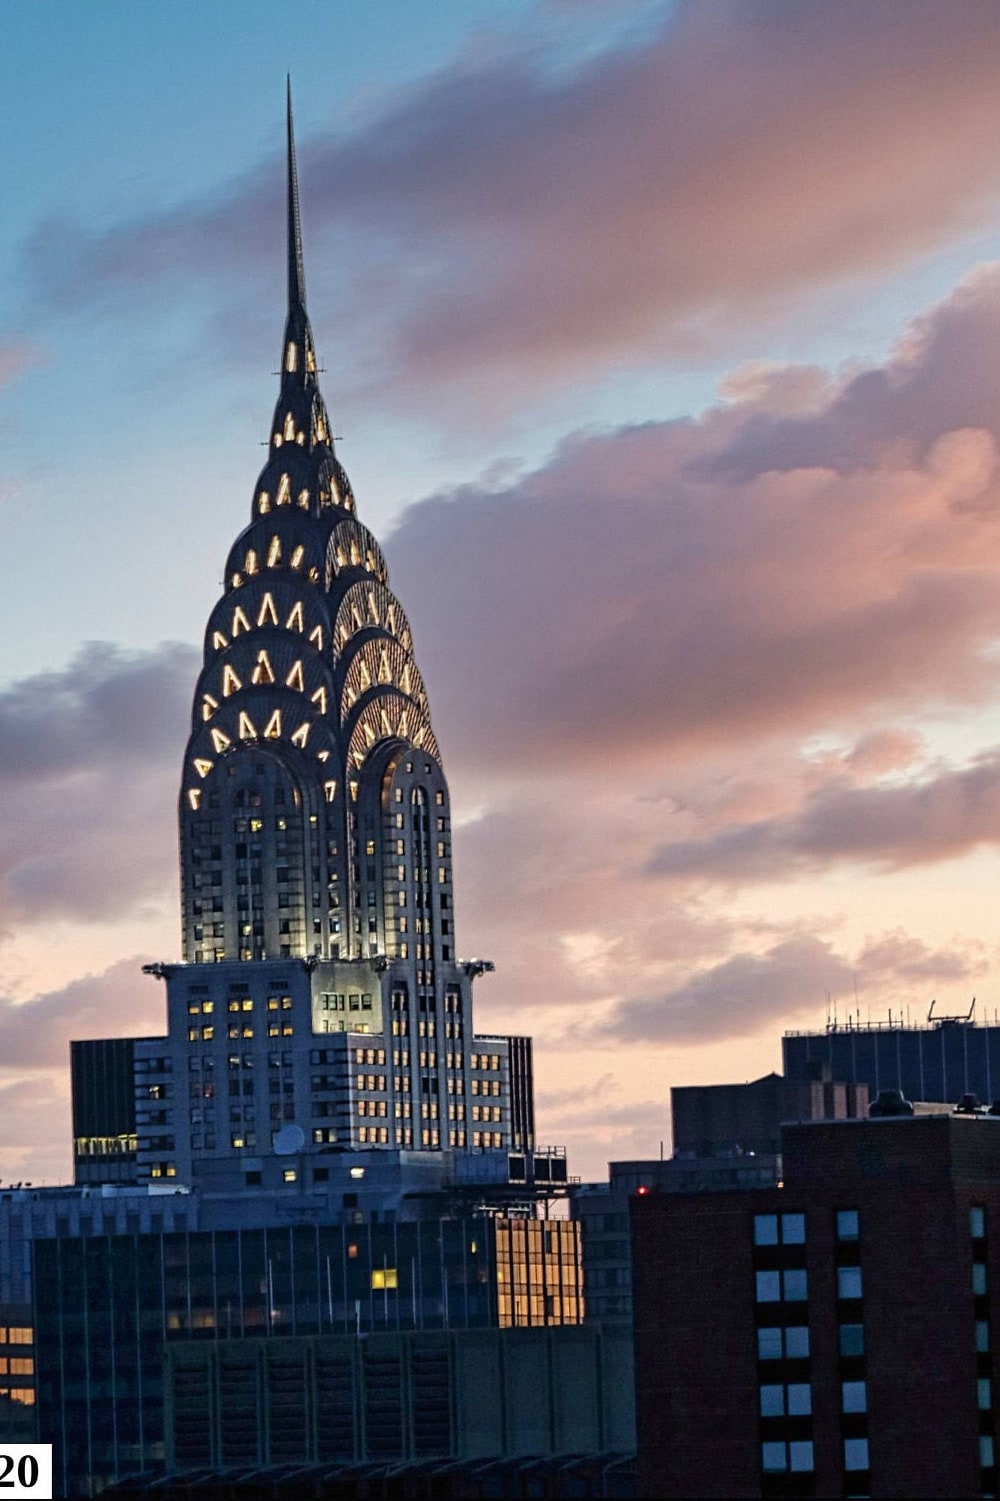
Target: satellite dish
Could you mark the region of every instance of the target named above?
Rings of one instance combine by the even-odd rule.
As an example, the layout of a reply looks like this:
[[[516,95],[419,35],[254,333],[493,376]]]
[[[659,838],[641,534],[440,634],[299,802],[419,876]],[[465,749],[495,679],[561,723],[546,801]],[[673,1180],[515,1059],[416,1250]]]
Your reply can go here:
[[[296,1123],[291,1123],[281,1128],[273,1138],[273,1149],[276,1155],[289,1156],[299,1152],[305,1144],[305,1134],[302,1128]]]

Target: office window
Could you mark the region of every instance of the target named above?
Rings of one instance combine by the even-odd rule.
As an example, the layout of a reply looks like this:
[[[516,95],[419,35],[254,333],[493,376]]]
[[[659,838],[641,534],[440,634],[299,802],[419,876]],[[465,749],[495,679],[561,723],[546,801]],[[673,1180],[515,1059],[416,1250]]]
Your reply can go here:
[[[975,1346],[977,1353],[984,1353],[988,1352],[990,1347],[989,1338],[989,1324],[985,1321],[977,1321],[975,1327]]]
[[[761,1445],[762,1469],[766,1473],[782,1472],[787,1469],[787,1457],[786,1446],[784,1442],[766,1442]]]
[[[869,1469],[868,1439],[864,1438],[849,1438],[844,1440],[844,1465],[845,1471],[861,1471]]]
[[[992,1404],[991,1381],[987,1378],[980,1378],[977,1382],[977,1404],[980,1411],[987,1411],[991,1408]]]
[[[804,1244],[806,1239],[805,1224],[805,1216],[801,1213],[782,1213],[781,1218],[781,1238],[783,1243],[787,1245],[796,1244]]]
[[[807,1473],[814,1471],[814,1450],[812,1441],[794,1441],[788,1444],[780,1441],[772,1441],[761,1444],[761,1458],[762,1470],[766,1473],[778,1473],[788,1471]]]
[[[858,1240],[859,1232],[859,1217],[857,1209],[845,1209],[837,1212],[836,1221],[836,1230],[838,1241]]]
[[[780,1359],[782,1355],[782,1330],[778,1327],[764,1327],[757,1330],[758,1343],[758,1356],[760,1360],[767,1360]]]
[[[789,1326],[785,1331],[785,1353],[788,1359],[804,1359],[809,1357],[810,1351],[808,1326]]]
[[[982,1468],[992,1468],[995,1462],[994,1451],[994,1439],[990,1436],[981,1436],[979,1440],[980,1452],[980,1463]]]
[[[865,1413],[867,1409],[867,1400],[866,1383],[862,1381],[845,1381],[841,1387],[842,1410],[845,1414],[850,1413]]]
[[[972,1206],[969,1211],[970,1227],[970,1234],[973,1239],[981,1239],[985,1237],[985,1209],[981,1206]]]
[[[979,1296],[986,1295],[987,1287],[986,1265],[983,1263],[973,1263],[972,1272],[972,1290],[974,1295]]]
[[[398,1268],[385,1268],[371,1271],[371,1290],[390,1290],[398,1288]]]
[[[780,1274],[776,1271],[757,1271],[756,1276],[756,1302],[778,1302],[781,1298]]]
[[[778,1245],[778,1215],[754,1215],[754,1243],[759,1246],[764,1245]]]
[[[813,1471],[815,1467],[814,1456],[814,1446],[812,1441],[793,1441],[788,1444],[789,1456],[789,1469],[793,1472],[801,1473]]]
[[[864,1327],[860,1324],[845,1324],[840,1326],[839,1333],[839,1346],[840,1354],[845,1357],[861,1357],[864,1353]]]
[[[787,1412],[789,1416],[807,1416],[811,1414],[811,1386],[807,1383],[792,1383],[787,1386]]]
[[[859,1299],[862,1295],[862,1277],[860,1267],[851,1266],[837,1268],[838,1298],[843,1299]]]
[[[762,1417],[783,1417],[785,1412],[784,1401],[784,1386],[776,1384],[768,1384],[760,1386],[760,1413]]]
[[[782,1280],[783,1294],[785,1301],[805,1301],[808,1295],[807,1286],[807,1274],[805,1270],[795,1269],[782,1272]]]

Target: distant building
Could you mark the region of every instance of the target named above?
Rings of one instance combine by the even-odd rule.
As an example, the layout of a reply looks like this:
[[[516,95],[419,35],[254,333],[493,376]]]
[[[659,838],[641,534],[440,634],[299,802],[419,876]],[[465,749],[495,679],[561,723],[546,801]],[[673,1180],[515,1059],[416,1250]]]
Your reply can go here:
[[[1000,1263],[1000,1119],[980,1116],[929,1115],[789,1126],[783,1133],[784,1187],[724,1193],[652,1193],[632,1199],[635,1311],[639,1495],[681,1497],[817,1496],[946,1497],[997,1494],[998,1411],[994,1367]]]
[[[462,1462],[595,1453],[633,1455],[635,1444],[630,1335],[625,1331],[562,1327],[532,1330],[474,1328],[376,1333],[362,1340],[341,1336],[291,1336],[236,1341],[175,1343],[168,1346],[165,1371],[167,1471],[181,1474],[249,1467],[457,1461]]]
[[[774,1186],[781,1177],[781,1131],[783,1122],[849,1118],[867,1113],[868,1087],[831,1080],[828,1070],[816,1065],[813,1078],[791,1082],[774,1073],[745,1084],[675,1087],[670,1090],[674,1155],[666,1159],[642,1159],[609,1163],[609,1183],[583,1184],[571,1190],[572,1213],[580,1225],[587,1321],[630,1324],[632,1317],[631,1249],[628,1232],[628,1206],[630,1195],[652,1193],[713,1193]]]
[[[137,1038],[73,1040],[70,1046],[74,1177],[76,1184],[137,1183],[136,1083],[134,1063]]]
[[[784,1074],[791,1081],[807,1082],[818,1068],[827,1068],[833,1078],[867,1086],[872,1097],[886,1089],[896,1089],[909,1100],[956,1103],[963,1095],[973,1093],[986,1105],[1000,1095],[1000,1023],[978,1024],[969,1019],[947,1018],[921,1026],[891,1022],[832,1024],[823,1031],[786,1033],[782,1041]]]
[[[61,1238],[34,1242],[34,1334],[37,1369],[39,1434],[53,1442],[57,1495],[93,1495],[122,1475],[143,1469],[161,1473],[165,1463],[164,1360],[174,1343],[218,1344],[306,1336],[352,1342],[370,1334],[475,1329],[545,1328],[579,1323],[581,1317],[578,1231],[572,1221],[511,1220],[486,1215],[392,1223],[301,1223],[263,1228]],[[247,1356],[242,1368],[250,1373],[256,1356]],[[348,1387],[340,1400],[354,1400]]]
[[[785,1122],[859,1117],[866,1114],[869,1102],[867,1085],[835,1073],[826,1060],[813,1062],[811,1058],[800,1077],[787,1077],[774,1073],[744,1084],[675,1087],[670,1090],[674,1156],[704,1158],[723,1156],[779,1156],[781,1149],[781,1126]]]

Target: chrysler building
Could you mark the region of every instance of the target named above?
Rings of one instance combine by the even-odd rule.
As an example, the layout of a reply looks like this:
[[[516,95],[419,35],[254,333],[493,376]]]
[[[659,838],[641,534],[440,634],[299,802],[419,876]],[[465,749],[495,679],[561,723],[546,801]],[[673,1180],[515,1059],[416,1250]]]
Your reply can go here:
[[[208,619],[182,774],[180,821],[183,962],[149,967],[167,983],[168,1034],[133,1045],[135,1134],[120,1176],[179,1181],[204,1188],[329,1180],[331,1153],[365,1149],[494,1154],[498,1173],[510,1153],[530,1155],[534,1147],[530,1039],[473,1035],[472,981],[492,964],[458,958],[454,922],[449,795],[410,627],[376,539],[359,519],[351,486],[336,453],[307,309],[291,101],[288,97],[287,312],[281,349],[279,390],[249,519],[228,553],[221,596]],[[106,1181],[99,1156],[119,1149],[82,1114],[76,1126],[78,1178]]]

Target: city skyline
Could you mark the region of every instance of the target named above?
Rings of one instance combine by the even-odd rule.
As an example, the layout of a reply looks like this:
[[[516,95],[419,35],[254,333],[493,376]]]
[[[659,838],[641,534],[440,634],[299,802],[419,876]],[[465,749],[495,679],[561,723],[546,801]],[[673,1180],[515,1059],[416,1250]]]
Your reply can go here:
[[[266,50],[281,6],[241,6],[240,36],[213,93],[205,57],[185,72],[177,11],[107,4],[74,18],[39,55],[47,4],[10,19],[8,222],[0,237],[0,468],[11,649],[1,688],[0,1176],[68,1179],[67,1038],[160,1030],[163,997],[139,964],[178,956],[175,801],[200,633],[231,537],[244,520],[280,346],[283,73],[295,86],[313,320],[332,427],[411,621],[453,795],[456,898],[463,949],[498,964],[476,993],[481,1026],[534,1034],[540,1140],[568,1143],[575,1171],[597,1177],[606,1157],[653,1153],[667,1130],[669,1085],[748,1077],[777,1064],[779,1029],[852,1012],[1000,1005],[992,900],[999,822],[997,488],[1000,163],[992,146],[1000,23],[989,5],[928,5],[900,27],[896,6],[543,4],[447,6],[425,20],[391,6],[360,23],[344,5],[296,7],[313,59],[293,36]],[[98,76],[120,77],[120,91],[94,89],[78,56],[89,40]],[[137,77],[139,48],[159,39],[160,65]],[[344,56],[335,85],[319,56]]]

